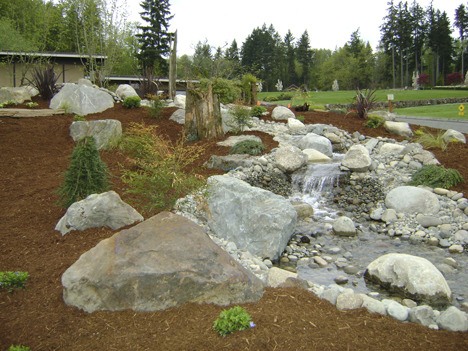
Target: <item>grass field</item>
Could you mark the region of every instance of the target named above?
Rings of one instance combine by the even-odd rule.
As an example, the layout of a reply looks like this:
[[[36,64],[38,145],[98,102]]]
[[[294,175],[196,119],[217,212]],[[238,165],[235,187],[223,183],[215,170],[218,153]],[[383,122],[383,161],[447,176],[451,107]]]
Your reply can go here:
[[[324,92],[309,92],[305,94],[296,93],[291,100],[274,101],[277,104],[287,106],[288,104],[295,105],[300,105],[307,101],[313,108],[323,109],[325,104],[347,104],[352,102],[356,92],[354,91],[326,91]],[[394,101],[422,100],[426,100],[446,98],[453,98],[468,97],[468,91],[458,90],[378,90],[375,94],[377,101],[387,101],[387,96],[391,93],[394,97]],[[459,116],[458,104],[446,104],[397,109],[395,111],[398,115],[447,118],[468,119],[468,104],[465,105],[466,109],[465,116]],[[262,92],[258,94],[259,101],[268,96],[277,96],[281,92]]]

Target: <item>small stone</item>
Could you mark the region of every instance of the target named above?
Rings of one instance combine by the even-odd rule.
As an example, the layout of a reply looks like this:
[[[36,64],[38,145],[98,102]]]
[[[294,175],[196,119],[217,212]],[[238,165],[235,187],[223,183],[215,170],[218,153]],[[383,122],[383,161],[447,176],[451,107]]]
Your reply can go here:
[[[457,268],[458,266],[458,264],[456,260],[451,257],[448,257],[444,259],[443,262],[444,263],[454,268]]]
[[[272,268],[273,266],[273,264],[271,260],[267,259],[265,259],[264,261],[263,259],[263,263],[269,268]]]
[[[313,258],[315,262],[316,263],[321,267],[326,267],[328,264],[328,262],[321,257],[320,256],[317,256],[313,257]]]
[[[307,236],[302,236],[300,239],[301,243],[309,244],[310,242],[310,238]]]
[[[341,285],[348,283],[349,279],[345,276],[339,276],[334,278],[335,283]]]
[[[456,244],[455,245],[451,245],[448,249],[450,253],[463,253],[464,250],[462,245]]]
[[[350,275],[354,275],[358,273],[359,271],[360,270],[356,267],[351,265],[347,265],[349,266],[344,267],[344,272]]]
[[[403,299],[402,301],[402,305],[403,305],[409,308],[413,308],[417,306],[417,303],[414,301],[410,299]]]

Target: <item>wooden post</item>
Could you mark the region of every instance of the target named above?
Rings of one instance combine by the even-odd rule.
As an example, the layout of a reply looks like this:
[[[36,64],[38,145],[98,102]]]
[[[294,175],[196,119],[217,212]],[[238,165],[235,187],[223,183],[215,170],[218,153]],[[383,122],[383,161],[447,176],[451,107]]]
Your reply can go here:
[[[172,47],[169,64],[169,91],[168,91],[170,99],[174,100],[176,93],[176,81],[177,71],[176,67],[177,55],[177,29],[174,34],[174,37]]]
[[[256,82],[252,82],[251,85],[251,98],[250,105],[255,105],[257,101],[257,84]]]
[[[185,127],[185,134],[188,140],[197,140],[217,138],[224,135],[220,108],[220,104],[216,95],[213,94],[211,82],[206,92],[201,91],[192,87],[187,87],[186,102]]]

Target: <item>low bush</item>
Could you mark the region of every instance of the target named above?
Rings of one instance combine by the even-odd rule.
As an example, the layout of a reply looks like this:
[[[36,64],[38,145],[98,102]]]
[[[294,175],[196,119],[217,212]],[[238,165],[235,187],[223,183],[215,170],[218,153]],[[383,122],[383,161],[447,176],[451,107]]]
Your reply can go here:
[[[279,94],[274,96],[268,96],[264,98],[264,101],[270,102],[277,101],[290,100],[296,95],[292,92],[283,92]]]
[[[156,95],[150,95],[148,96],[149,100],[149,104],[148,111],[151,118],[158,119],[161,117],[161,113],[164,106],[164,104],[162,100]]]
[[[141,102],[141,98],[138,96],[132,96],[125,98],[122,104],[123,106],[124,107],[129,109],[133,108],[137,108],[140,107]]]
[[[86,121],[86,120],[85,116],[81,115],[74,115],[73,117],[73,121]]]
[[[77,142],[72,154],[70,165],[65,174],[65,178],[58,191],[60,198],[60,203],[64,208],[68,208],[72,204],[83,199],[92,194],[106,192],[109,187],[109,175],[107,167],[101,159],[93,137],[86,137]]]
[[[261,142],[254,140],[245,140],[236,144],[231,148],[230,153],[231,154],[242,154],[257,155],[261,154],[264,150],[264,146]]]
[[[413,174],[412,179],[408,184],[416,186],[421,185],[428,186],[434,188],[443,188],[448,189],[464,181],[464,180],[460,173],[456,169],[446,168],[442,166],[434,165],[425,165],[420,169]]]
[[[16,271],[17,272],[8,271],[6,272],[0,272],[0,289],[5,289],[9,291],[10,292],[14,290],[16,288],[24,288],[26,282],[30,275],[26,272],[22,272]]]
[[[122,139],[119,146],[127,157],[128,163],[123,170],[122,180],[128,187],[127,193],[133,196],[131,201],[148,213],[157,210],[167,210],[173,207],[177,199],[189,193],[205,184],[205,180],[200,176],[194,173],[194,164],[204,152],[204,148],[197,145],[186,145],[184,135],[175,144],[156,134],[156,126],[147,126],[143,124],[132,123]]]
[[[251,116],[261,118],[267,111],[267,109],[265,107],[261,106],[253,106],[250,112]]]
[[[25,104],[26,106],[27,107],[31,109],[37,108],[39,106],[38,103],[34,102],[29,102]]]
[[[225,336],[236,331],[240,331],[248,329],[255,326],[252,321],[250,314],[243,308],[239,306],[236,306],[227,310],[223,310],[215,321],[212,328],[222,336]]]
[[[377,115],[369,115],[364,125],[369,128],[377,128],[384,125],[385,121],[386,121],[385,118],[382,117]]]

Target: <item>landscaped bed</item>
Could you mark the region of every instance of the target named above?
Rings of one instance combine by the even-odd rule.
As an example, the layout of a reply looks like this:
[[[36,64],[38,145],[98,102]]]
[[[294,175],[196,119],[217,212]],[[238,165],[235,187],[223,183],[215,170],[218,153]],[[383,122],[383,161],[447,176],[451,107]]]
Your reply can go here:
[[[401,323],[389,317],[370,314],[364,310],[341,312],[327,302],[306,291],[295,288],[287,289],[268,289],[259,303],[243,305],[256,325],[251,329],[221,337],[211,328],[223,307],[191,304],[161,312],[148,313],[122,312],[100,312],[89,314],[64,304],[62,297],[61,274],[83,254],[96,245],[99,241],[112,235],[112,230],[102,228],[70,233],[63,237],[54,227],[65,211],[56,204],[58,198],[55,192],[62,182],[74,144],[69,134],[69,126],[73,119],[73,115],[22,119],[0,118],[0,208],[0,271],[24,271],[30,273],[25,288],[11,292],[0,290],[0,349],[5,350],[12,344],[28,345],[33,350],[245,350],[460,350],[468,348],[468,334],[434,330],[412,323]],[[94,119],[114,118],[121,121],[124,129],[132,122],[158,125],[158,132],[174,141],[180,137],[183,127],[168,119],[174,108],[164,109],[161,120],[151,119],[145,109],[125,109],[119,104],[114,108],[87,118]],[[328,123],[352,133],[358,131],[364,135],[398,138],[387,133],[383,128],[371,129],[363,126],[364,121],[354,116],[319,112],[300,112],[306,123]],[[454,168],[468,181],[468,147],[464,144],[450,144],[446,151],[431,150],[445,167]],[[115,150],[102,152],[102,158],[111,170],[113,187],[126,201],[124,185],[120,179],[120,164],[125,161],[124,156]],[[230,149],[218,146],[212,141],[208,141],[203,159],[198,163],[197,174],[207,176],[221,172],[206,169],[201,166],[212,154],[227,155]],[[269,135],[256,132],[262,139],[267,152],[277,145]],[[454,189],[468,195],[468,187],[466,181]]]

